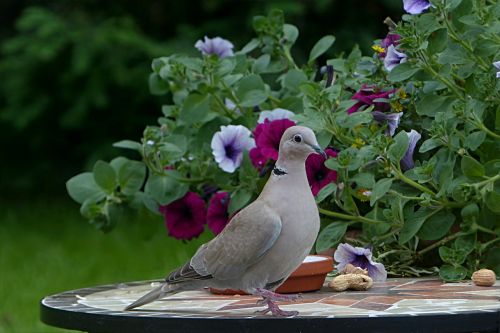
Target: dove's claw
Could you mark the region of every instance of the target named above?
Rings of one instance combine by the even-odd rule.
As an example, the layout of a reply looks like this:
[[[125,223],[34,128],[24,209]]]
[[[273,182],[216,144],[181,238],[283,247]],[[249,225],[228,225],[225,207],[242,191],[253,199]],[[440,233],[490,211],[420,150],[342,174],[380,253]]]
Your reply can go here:
[[[257,314],[264,315],[270,312],[273,316],[282,317],[293,317],[298,315],[298,311],[286,311],[279,308],[277,304],[268,298],[264,298],[263,300],[257,302],[258,305],[267,305],[267,308],[263,310],[258,311],[254,312]]]
[[[260,311],[255,312],[261,315],[264,315],[271,312],[273,316],[286,317],[293,317],[298,315],[298,311],[285,311],[280,309],[276,303],[276,302],[281,301],[288,302],[295,301],[303,296],[299,294],[287,295],[280,294],[261,288],[257,288],[253,294],[261,296],[264,298],[256,302],[258,306],[267,306],[267,308]]]

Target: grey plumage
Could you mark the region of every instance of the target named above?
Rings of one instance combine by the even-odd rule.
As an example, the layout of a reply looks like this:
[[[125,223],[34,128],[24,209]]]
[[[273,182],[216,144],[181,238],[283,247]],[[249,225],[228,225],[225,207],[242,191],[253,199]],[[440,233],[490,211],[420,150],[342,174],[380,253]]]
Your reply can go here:
[[[127,307],[126,311],[138,307],[176,292],[206,287],[240,289],[252,294],[263,296],[269,311],[276,315],[289,315],[290,313],[281,311],[273,301],[285,298],[272,292],[299,266],[310,251],[319,230],[319,214],[307,180],[305,169],[305,161],[308,155],[315,152],[324,153],[318,146],[314,133],[307,127],[295,126],[286,130],[280,142],[279,157],[275,167],[277,171],[272,174],[258,198],[248,206],[235,215],[223,231],[211,241],[201,246],[191,260],[174,272],[170,273],[163,284]]]

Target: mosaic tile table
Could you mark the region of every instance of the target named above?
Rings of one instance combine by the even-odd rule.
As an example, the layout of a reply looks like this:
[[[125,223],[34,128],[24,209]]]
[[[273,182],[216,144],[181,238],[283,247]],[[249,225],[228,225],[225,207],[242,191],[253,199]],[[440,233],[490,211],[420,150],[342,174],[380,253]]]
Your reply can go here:
[[[381,332],[387,333],[394,332],[500,332],[500,281],[492,287],[478,287],[469,282],[444,284],[436,279],[390,279],[383,283],[377,283],[367,292],[354,291],[335,293],[325,288],[317,292],[303,294],[300,301],[292,303],[279,303],[284,310],[298,310],[301,314],[294,318],[275,318],[268,315],[257,315],[256,296],[230,296],[212,295],[206,290],[183,292],[129,312],[121,311],[124,307],[159,283],[151,281],[102,286],[65,292],[44,298],[41,302],[41,320],[47,324],[64,328],[95,333],[176,332],[257,332],[261,333],[270,332],[323,332],[336,333],[349,332],[358,333]]]

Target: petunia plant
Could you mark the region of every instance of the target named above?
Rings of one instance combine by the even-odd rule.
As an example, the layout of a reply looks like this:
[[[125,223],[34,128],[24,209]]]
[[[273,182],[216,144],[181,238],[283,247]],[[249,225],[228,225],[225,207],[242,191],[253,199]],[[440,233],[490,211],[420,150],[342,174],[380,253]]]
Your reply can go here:
[[[335,256],[340,266],[348,262],[363,262],[380,280],[388,276],[414,276],[437,273],[446,281],[464,279],[476,269],[487,265],[500,273],[500,92],[499,68],[500,56],[500,3],[488,0],[404,0],[401,4],[406,13],[398,24],[387,18],[387,35],[374,42],[372,54],[362,55],[358,47],[335,58],[326,55],[336,39],[330,35],[320,38],[311,50],[305,63],[296,63],[290,50],[299,36],[297,27],[284,22],[282,11],[274,10],[267,15],[254,18],[253,26],[257,36],[240,49],[221,37],[205,38],[194,43],[200,56],[176,54],[154,59],[149,84],[151,92],[167,100],[157,124],[146,127],[141,141],[120,140],[114,146],[135,151],[139,160],[118,157],[110,162],[98,161],[92,171],[75,176],[66,183],[70,196],[82,205],[81,213],[103,231],[111,230],[121,216],[149,212],[164,220],[169,236],[189,241],[207,229],[217,235],[230,221],[230,217],[258,195],[278,156],[278,144],[283,131],[295,124],[306,125],[314,130],[328,158],[312,154],[306,162],[307,177],[318,204],[323,225],[314,250],[319,252],[339,246]]]

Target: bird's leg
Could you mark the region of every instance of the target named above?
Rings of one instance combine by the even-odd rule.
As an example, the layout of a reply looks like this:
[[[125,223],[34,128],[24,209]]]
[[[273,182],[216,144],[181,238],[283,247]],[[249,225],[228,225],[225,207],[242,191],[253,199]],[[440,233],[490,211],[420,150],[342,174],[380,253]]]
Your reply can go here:
[[[278,301],[294,301],[301,297],[298,295],[284,295],[280,294],[261,288],[257,288],[253,294],[258,295],[263,297],[263,299],[258,301],[256,305],[263,306],[267,305],[267,309],[255,312],[263,315],[271,312],[273,316],[292,317],[298,315],[298,311],[289,311],[281,310],[276,303]]]
[[[298,294],[294,294],[286,295],[277,293],[261,288],[256,288],[254,293],[252,294],[256,295],[261,296],[265,298],[268,298],[273,301],[295,301],[301,297],[302,296]]]

